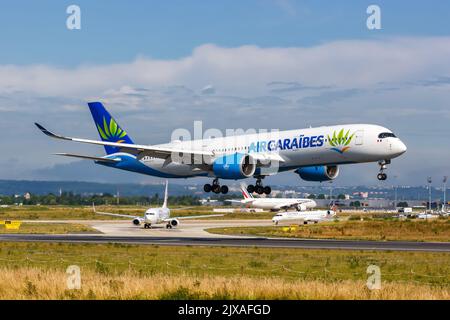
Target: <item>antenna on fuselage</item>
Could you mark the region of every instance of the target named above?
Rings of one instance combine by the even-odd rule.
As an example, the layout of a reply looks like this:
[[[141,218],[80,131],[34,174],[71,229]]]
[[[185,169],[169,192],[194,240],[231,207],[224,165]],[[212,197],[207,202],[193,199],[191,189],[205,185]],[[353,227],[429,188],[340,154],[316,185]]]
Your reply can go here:
[[[168,196],[168,180],[166,180],[165,189],[164,199],[163,206],[161,207],[166,208],[167,208]]]

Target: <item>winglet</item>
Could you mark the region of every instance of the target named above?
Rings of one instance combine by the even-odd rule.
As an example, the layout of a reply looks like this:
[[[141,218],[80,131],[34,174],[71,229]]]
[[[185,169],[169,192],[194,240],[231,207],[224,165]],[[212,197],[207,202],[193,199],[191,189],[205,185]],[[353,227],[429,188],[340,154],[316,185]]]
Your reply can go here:
[[[46,135],[50,137],[60,139],[67,140],[71,140],[70,138],[64,137],[53,133],[45,128],[41,125],[37,123],[34,124],[38,127],[39,131],[40,130]]]
[[[94,214],[95,212],[96,214],[96,210],[94,202],[92,204]]]

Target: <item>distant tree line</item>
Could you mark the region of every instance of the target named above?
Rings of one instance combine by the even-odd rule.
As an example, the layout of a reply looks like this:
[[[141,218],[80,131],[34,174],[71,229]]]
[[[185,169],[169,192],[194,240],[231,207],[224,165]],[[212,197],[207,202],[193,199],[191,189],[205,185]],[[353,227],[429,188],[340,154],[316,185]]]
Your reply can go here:
[[[323,194],[319,194],[316,196],[315,194],[311,194],[307,197],[310,199],[317,199],[321,200],[329,198],[329,197],[322,193]],[[343,194],[339,194],[338,196],[331,196],[331,199],[345,200],[346,198],[347,197]]]
[[[126,196],[117,198],[116,196],[107,193],[96,195],[85,195],[75,194],[71,192],[64,192],[60,195],[56,195],[51,193],[46,195],[33,195],[32,193],[28,199],[24,196],[0,196],[0,205],[12,205],[20,203],[24,205],[35,205],[39,204],[44,205],[90,205],[94,203],[97,205],[103,205],[107,204],[112,205],[118,204],[123,205],[162,205],[163,201],[163,197],[158,194],[156,194],[150,197],[146,196]],[[200,204],[198,197],[187,195],[181,196],[169,196],[168,200],[170,205],[185,205],[187,206]]]

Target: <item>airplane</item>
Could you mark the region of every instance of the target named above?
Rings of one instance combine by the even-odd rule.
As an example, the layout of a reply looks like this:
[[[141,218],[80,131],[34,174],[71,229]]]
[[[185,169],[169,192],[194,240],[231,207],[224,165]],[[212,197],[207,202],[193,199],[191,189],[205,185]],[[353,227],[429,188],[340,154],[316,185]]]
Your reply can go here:
[[[321,221],[328,220],[336,215],[335,211],[331,210],[316,210],[314,211],[290,211],[282,212],[277,214],[272,218],[272,222],[276,225],[280,223],[291,223],[296,222],[303,221],[304,224],[311,222],[317,223]]]
[[[417,214],[417,219],[424,219],[424,220],[437,218],[440,216],[436,215],[427,213],[419,213],[421,214]]]
[[[220,184],[219,179],[227,180],[256,179],[256,183],[248,186],[249,193],[271,194],[271,186],[264,186],[262,181],[265,177],[292,170],[303,180],[317,182],[333,180],[339,175],[339,165],[372,162],[377,162],[380,168],[377,176],[378,180],[386,180],[387,176],[385,172],[392,159],[400,156],[408,150],[405,144],[388,129],[378,125],[366,124],[355,124],[328,126],[295,130],[268,132],[183,141],[177,140],[168,143],[155,145],[136,145],[126,131],[117,123],[100,102],[92,102],[88,105],[101,140],[92,140],[62,136],[48,130],[38,123],[34,124],[49,137],[76,142],[105,146],[106,156],[94,156],[65,153],[57,153],[57,155],[93,160],[96,164],[158,177],[170,178],[213,177],[212,184],[208,183],[204,184],[204,191],[227,194],[228,186]]]
[[[165,223],[167,229],[172,229],[172,228],[180,225],[180,220],[215,217],[223,216],[223,214],[217,215],[199,215],[195,216],[175,217],[170,216],[170,210],[167,205],[168,203],[168,181],[166,180],[164,200],[162,207],[152,208],[147,209],[143,215],[144,216],[137,216],[104,212],[96,211],[95,205],[93,203],[93,209],[94,213],[104,215],[120,217],[128,218],[132,219],[133,225],[137,226],[144,225],[144,229],[148,229],[157,224],[161,224]],[[171,210],[177,210],[176,208]]]
[[[302,198],[254,198],[248,191],[246,185],[242,183],[240,187],[244,198],[243,200],[225,200],[227,201],[236,203],[240,203],[248,207],[256,208],[274,211],[285,210],[290,208],[294,208],[300,211],[305,211],[308,209],[314,208],[317,204],[314,200]]]

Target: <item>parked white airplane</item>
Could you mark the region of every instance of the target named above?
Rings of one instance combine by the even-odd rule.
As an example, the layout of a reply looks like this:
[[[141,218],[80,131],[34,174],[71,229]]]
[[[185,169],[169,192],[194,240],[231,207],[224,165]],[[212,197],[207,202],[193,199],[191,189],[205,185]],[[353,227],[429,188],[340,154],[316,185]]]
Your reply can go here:
[[[404,143],[389,130],[381,126],[368,124],[350,124],[284,131],[269,132],[185,141],[176,140],[169,143],[157,145],[137,145],[109,114],[99,101],[88,104],[102,141],[67,137],[55,134],[36,123],[37,127],[49,137],[70,141],[104,146],[107,155],[103,157],[60,153],[58,155],[94,160],[97,164],[138,173],[168,178],[213,177],[213,183],[204,185],[204,192],[228,193],[228,186],[219,184],[219,179],[234,180],[256,177],[256,184],[247,186],[250,193],[270,194],[271,190],[269,186],[264,187],[261,181],[264,177],[287,171],[294,171],[305,181],[326,181],[335,179],[339,173],[339,165],[370,162],[378,162],[380,168],[378,180],[386,180],[387,176],[384,171],[391,160],[403,154],[407,149]]]
[[[290,208],[294,208],[299,211],[304,211],[316,207],[316,203],[314,200],[303,198],[255,198],[248,192],[246,184],[241,183],[241,189],[244,199],[240,200],[226,200],[231,202],[240,203],[247,207],[256,208],[274,211],[285,210]]]
[[[222,216],[224,215],[200,215],[196,216],[174,217],[170,217],[170,210],[167,205],[168,199],[168,181],[166,181],[165,190],[164,201],[162,207],[153,208],[149,208],[142,216],[137,216],[104,212],[100,212],[96,211],[94,204],[93,209],[96,214],[129,218],[132,219],[132,223],[137,226],[143,224],[145,229],[150,228],[156,224],[161,224],[165,223],[167,229],[171,229],[176,226],[180,225],[179,220],[193,219],[198,218],[213,217]]]
[[[336,215],[335,211],[331,210],[316,210],[312,211],[288,211],[279,213],[274,216],[272,220],[274,224],[278,225],[280,223],[286,223],[303,222],[305,225],[309,222],[319,223],[318,222],[330,219]]]
[[[439,215],[432,214],[426,213],[421,213],[417,215],[417,218],[420,219],[430,219],[439,218]]]

